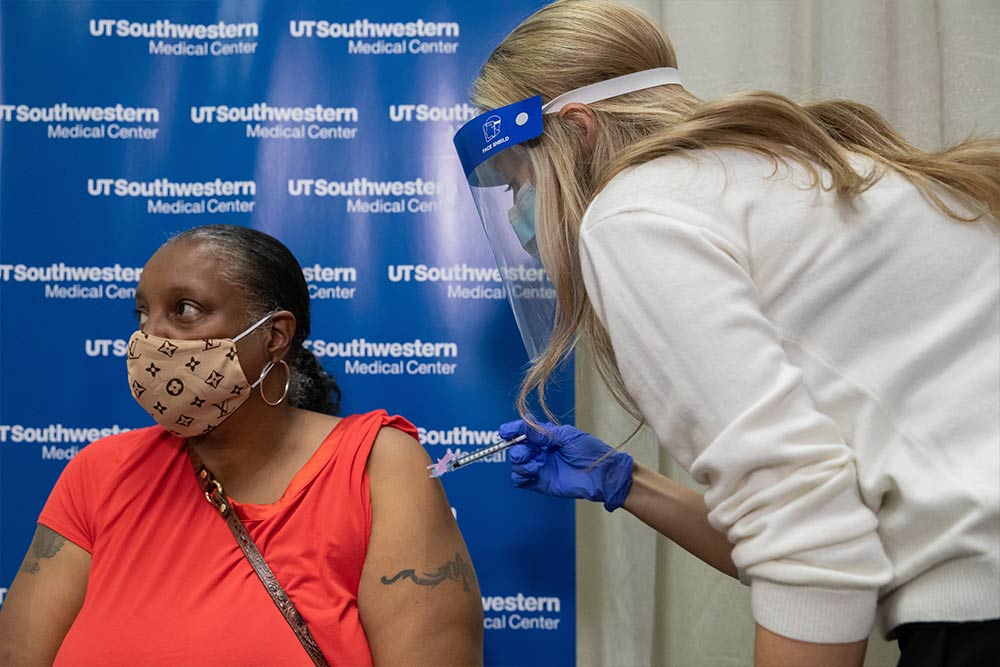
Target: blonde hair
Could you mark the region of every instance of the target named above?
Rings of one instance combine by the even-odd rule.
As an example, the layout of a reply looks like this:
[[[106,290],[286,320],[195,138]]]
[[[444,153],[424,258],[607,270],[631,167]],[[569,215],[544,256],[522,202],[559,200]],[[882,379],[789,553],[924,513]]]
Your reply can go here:
[[[580,219],[595,196],[619,171],[665,155],[706,148],[736,148],[763,154],[776,162],[790,159],[803,165],[817,187],[828,187],[847,200],[861,193],[878,180],[879,172],[860,174],[850,166],[849,153],[860,153],[907,177],[937,208],[958,221],[971,221],[987,216],[995,225],[1000,211],[1000,141],[970,140],[938,152],[925,152],[907,142],[872,108],[847,100],[832,100],[802,105],[772,92],[749,92],[703,102],[678,85],[667,85],[589,104],[596,119],[595,135],[587,138],[570,118],[554,114],[545,116],[543,134],[526,145],[539,194],[536,224],[542,258],[557,293],[556,317],[550,342],[526,373],[518,399],[518,410],[525,416],[528,396],[536,389],[547,417],[554,419],[544,402],[549,377],[582,339],[592,347],[596,368],[618,402],[636,419],[643,420],[618,371],[610,338],[595,313],[583,283],[578,247]],[[473,87],[472,103],[488,110],[539,94],[545,102],[569,90],[645,69],[678,66],[670,42],[642,12],[613,0],[557,0],[526,19],[491,53]],[[940,193],[955,195],[965,212],[946,204]],[[822,185],[821,172],[829,173],[828,186]]]

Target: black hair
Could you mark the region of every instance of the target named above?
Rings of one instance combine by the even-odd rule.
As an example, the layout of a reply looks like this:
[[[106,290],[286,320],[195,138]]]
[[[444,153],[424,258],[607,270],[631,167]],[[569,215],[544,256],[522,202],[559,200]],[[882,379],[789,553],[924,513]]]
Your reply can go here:
[[[230,225],[215,224],[192,228],[174,236],[166,243],[170,244],[180,241],[196,241],[209,244],[222,260],[222,270],[227,280],[242,290],[252,312],[248,314],[248,324],[274,310],[287,310],[295,316],[296,328],[286,359],[290,369],[291,377],[288,399],[293,406],[334,416],[339,412],[341,392],[334,378],[325,371],[313,353],[302,345],[310,332],[310,297],[301,266],[289,249],[274,237],[252,228]]]

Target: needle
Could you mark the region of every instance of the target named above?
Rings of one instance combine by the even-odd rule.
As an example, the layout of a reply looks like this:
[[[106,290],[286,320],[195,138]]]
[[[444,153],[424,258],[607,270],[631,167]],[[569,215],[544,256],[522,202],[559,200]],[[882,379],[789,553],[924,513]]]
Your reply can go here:
[[[435,463],[427,467],[432,470],[431,477],[435,478],[506,449],[525,440],[527,435],[520,435],[510,439],[505,439],[471,454],[461,457],[456,457],[451,451]]]

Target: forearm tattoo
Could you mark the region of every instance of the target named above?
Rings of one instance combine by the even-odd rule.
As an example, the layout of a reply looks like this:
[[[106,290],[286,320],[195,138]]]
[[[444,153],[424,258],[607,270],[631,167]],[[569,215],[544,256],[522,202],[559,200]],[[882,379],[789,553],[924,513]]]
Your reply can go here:
[[[39,524],[36,530],[30,549],[23,562],[21,570],[29,574],[39,571],[41,559],[50,559],[59,551],[66,541],[64,537],[43,525]]]
[[[460,554],[456,553],[454,560],[447,562],[434,572],[417,575],[415,569],[403,569],[390,578],[384,576],[380,578],[383,585],[391,585],[402,579],[408,579],[419,585],[434,588],[448,579],[462,583],[464,591],[470,591],[470,583],[475,581],[475,574],[470,564],[465,561]]]

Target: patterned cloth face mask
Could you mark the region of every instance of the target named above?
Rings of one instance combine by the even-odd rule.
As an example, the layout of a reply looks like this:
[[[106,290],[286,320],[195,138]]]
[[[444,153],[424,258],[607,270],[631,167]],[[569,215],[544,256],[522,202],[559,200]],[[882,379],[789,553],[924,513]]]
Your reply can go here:
[[[140,331],[135,332],[129,340],[127,360],[128,380],[133,397],[161,426],[179,437],[193,437],[207,433],[217,427],[249,398],[253,390],[260,385],[274,366],[274,362],[268,361],[256,382],[249,383],[238,360],[236,342],[248,335],[273,316],[272,311],[234,338],[180,340],[155,337]]]

